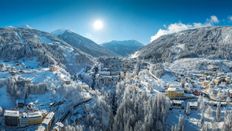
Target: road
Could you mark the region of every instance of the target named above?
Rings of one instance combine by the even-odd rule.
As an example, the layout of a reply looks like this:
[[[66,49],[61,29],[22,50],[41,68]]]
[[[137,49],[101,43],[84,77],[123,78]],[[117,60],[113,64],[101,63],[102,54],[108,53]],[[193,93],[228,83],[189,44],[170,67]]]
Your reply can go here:
[[[66,115],[62,115],[64,116],[59,120],[63,123],[67,118],[69,118],[71,114],[71,111],[78,107],[79,106],[88,102],[93,99],[91,98],[88,99],[83,101],[76,104],[72,107],[70,107],[72,108],[68,110],[65,114]]]

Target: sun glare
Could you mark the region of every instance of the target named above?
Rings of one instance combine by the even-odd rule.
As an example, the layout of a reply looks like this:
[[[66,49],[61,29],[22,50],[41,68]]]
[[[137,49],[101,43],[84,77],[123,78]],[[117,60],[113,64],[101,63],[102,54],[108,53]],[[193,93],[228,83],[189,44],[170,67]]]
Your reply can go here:
[[[102,30],[104,26],[104,24],[102,20],[95,20],[93,24],[93,28],[96,30]]]

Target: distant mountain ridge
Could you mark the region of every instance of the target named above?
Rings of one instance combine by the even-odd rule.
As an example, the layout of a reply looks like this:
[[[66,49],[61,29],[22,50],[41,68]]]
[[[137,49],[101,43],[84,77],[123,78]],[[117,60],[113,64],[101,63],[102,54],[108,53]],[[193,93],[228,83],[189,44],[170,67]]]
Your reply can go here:
[[[143,44],[135,40],[131,40],[119,41],[114,40],[114,41],[107,42],[102,44],[102,46],[121,56],[128,56],[144,46]]]
[[[80,49],[82,51],[95,57],[108,56],[115,56],[115,54],[110,51],[99,45],[93,41],[80,35],[73,32],[69,30],[58,30],[51,33],[57,36],[57,37],[71,45],[76,48]]]
[[[140,50],[133,54],[134,57],[138,57],[142,59],[148,60],[155,63],[164,62],[172,62],[179,59],[184,58],[198,58],[219,59],[223,59],[232,60],[232,27],[224,27],[218,26],[216,27],[204,27],[182,31],[180,32],[162,36],[152,42]]]

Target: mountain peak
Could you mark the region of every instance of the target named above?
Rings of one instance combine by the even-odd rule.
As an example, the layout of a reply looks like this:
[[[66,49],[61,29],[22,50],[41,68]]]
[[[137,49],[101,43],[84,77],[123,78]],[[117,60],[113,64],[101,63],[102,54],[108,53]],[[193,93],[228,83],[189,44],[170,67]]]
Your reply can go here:
[[[57,36],[60,35],[64,34],[66,32],[73,32],[71,30],[67,29],[58,29],[54,31],[50,33],[52,33],[52,34]]]
[[[115,54],[110,51],[99,45],[93,41],[72,31],[68,30],[60,29],[55,31],[51,33],[55,35],[58,37],[58,38],[64,41],[70,45],[71,45],[76,48],[80,49],[82,51],[95,57],[106,56],[115,56]]]

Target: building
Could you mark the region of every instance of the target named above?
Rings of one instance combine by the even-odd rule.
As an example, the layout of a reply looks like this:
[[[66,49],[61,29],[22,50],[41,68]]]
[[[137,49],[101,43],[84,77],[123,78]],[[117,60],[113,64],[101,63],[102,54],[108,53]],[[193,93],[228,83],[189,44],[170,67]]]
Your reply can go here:
[[[54,126],[53,131],[64,131],[64,124],[60,122],[58,122],[55,124],[55,128]]]
[[[182,100],[172,100],[171,102],[172,108],[184,108],[185,106],[184,105],[184,101]]]
[[[166,92],[167,96],[170,98],[175,98],[184,97],[184,90],[183,89],[179,87],[180,88],[174,87],[169,87]]]
[[[194,102],[188,102],[191,109],[197,109],[198,108],[198,104],[195,100]]]
[[[24,127],[28,125],[28,122],[27,113],[22,113],[20,119],[19,118],[19,123],[20,127]]]
[[[59,67],[55,65],[53,65],[49,67],[49,70],[53,72],[55,72],[59,70]]]
[[[10,126],[18,126],[19,124],[19,118],[20,116],[19,111],[9,110],[5,110],[4,114],[5,124],[5,125]]]
[[[99,71],[99,74],[102,75],[110,76],[111,72],[110,74],[110,71]]]
[[[39,111],[35,111],[37,112],[31,112],[27,113],[28,125],[30,125],[41,124],[43,120],[43,116],[41,112]]]
[[[200,83],[203,88],[209,88],[210,86],[210,81],[205,80],[201,82]]]
[[[55,112],[51,112],[47,114],[47,115],[42,122],[42,126],[44,126],[46,130],[47,131],[49,131],[51,129],[51,125],[55,114],[53,113]]]

